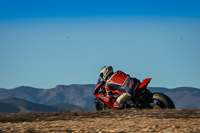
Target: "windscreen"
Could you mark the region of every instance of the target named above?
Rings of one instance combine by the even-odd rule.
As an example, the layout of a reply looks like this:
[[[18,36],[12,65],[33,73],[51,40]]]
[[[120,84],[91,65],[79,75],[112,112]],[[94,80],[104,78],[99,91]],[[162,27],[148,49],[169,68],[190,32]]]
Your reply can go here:
[[[97,81],[97,86],[101,81],[102,83],[102,79],[100,75]]]

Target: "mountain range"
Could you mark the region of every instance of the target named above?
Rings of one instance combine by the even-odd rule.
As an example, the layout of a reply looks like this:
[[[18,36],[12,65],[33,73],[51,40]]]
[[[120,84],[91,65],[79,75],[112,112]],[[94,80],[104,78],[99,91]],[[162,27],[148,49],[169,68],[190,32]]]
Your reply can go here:
[[[41,106],[45,106],[47,112],[52,111],[65,110],[63,111],[70,110],[68,105],[72,105],[76,107],[75,109],[71,107],[71,110],[85,110],[94,109],[94,104],[93,102],[94,98],[93,93],[95,86],[96,85],[89,84],[87,85],[59,85],[51,89],[44,89],[36,88],[32,87],[22,86],[12,89],[6,89],[0,88],[0,101],[0,113],[2,109],[3,110],[4,105],[7,104],[7,108],[11,108],[11,107],[19,112],[25,112],[44,111],[42,110],[35,110],[34,107],[41,108]],[[153,92],[160,92],[165,94],[168,96],[174,101],[176,108],[181,109],[195,109],[200,108],[200,89],[191,87],[180,87],[172,89],[169,89],[161,87],[149,87],[148,89],[152,91]],[[8,106],[8,101],[10,101],[9,105]],[[28,106],[30,105],[31,107]]]
[[[8,98],[6,99],[1,99],[0,102],[0,113],[24,113],[41,112],[53,112],[70,111],[83,111],[88,110],[88,109],[74,105],[64,103],[62,104],[51,105],[39,104],[35,103],[20,99],[16,98]]]
[[[54,88],[50,89],[40,89],[31,87],[23,86],[18,87],[13,89],[0,89],[0,99],[11,98],[17,98],[29,101],[34,103],[50,105],[63,103],[67,103],[83,107],[89,107],[89,108],[93,106],[93,99],[94,97],[92,92],[93,92],[95,86],[93,85],[71,85],[67,86],[63,85],[59,85]]]

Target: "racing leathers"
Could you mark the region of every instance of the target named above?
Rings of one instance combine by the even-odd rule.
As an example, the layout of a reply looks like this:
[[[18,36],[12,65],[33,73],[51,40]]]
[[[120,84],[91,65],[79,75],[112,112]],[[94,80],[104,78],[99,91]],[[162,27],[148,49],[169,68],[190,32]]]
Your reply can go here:
[[[105,99],[107,102],[114,99],[113,98],[112,90],[117,90],[123,93],[119,96],[116,100],[114,104],[114,107],[119,108],[119,105],[123,104],[123,103],[128,101],[131,97],[133,97],[135,93],[135,89],[140,85],[140,81],[138,79],[130,77],[129,75],[121,71],[117,71],[111,75],[109,75],[105,84],[106,94],[107,92],[107,97],[104,97],[104,101]]]

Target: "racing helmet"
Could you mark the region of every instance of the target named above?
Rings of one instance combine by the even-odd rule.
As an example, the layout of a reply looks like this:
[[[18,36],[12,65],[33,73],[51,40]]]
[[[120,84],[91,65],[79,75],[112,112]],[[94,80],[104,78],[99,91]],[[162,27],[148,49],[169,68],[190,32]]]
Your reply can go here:
[[[112,66],[103,66],[100,70],[100,77],[104,80],[102,81],[106,81],[108,76],[113,73],[113,69]]]

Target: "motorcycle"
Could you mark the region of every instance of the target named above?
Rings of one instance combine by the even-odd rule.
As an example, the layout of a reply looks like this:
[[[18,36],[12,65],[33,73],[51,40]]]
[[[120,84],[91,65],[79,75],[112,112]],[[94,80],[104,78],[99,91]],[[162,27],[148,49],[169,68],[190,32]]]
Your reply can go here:
[[[175,109],[175,106],[173,102],[167,95],[160,93],[157,92],[153,93],[149,90],[148,91],[147,87],[152,78],[146,78],[148,79],[144,79],[142,83],[135,89],[135,93],[134,94],[130,100],[120,105],[120,109],[128,109],[132,108],[139,109]],[[122,94],[122,92],[115,90],[112,91],[113,96],[115,100],[113,101],[107,102],[102,100],[100,97],[107,96],[107,94],[104,86],[105,84],[105,82],[104,82],[99,79],[98,81],[95,89],[94,92],[95,100],[94,98],[95,107],[97,111],[111,109],[118,110],[118,109],[114,107],[114,103],[117,98]]]

